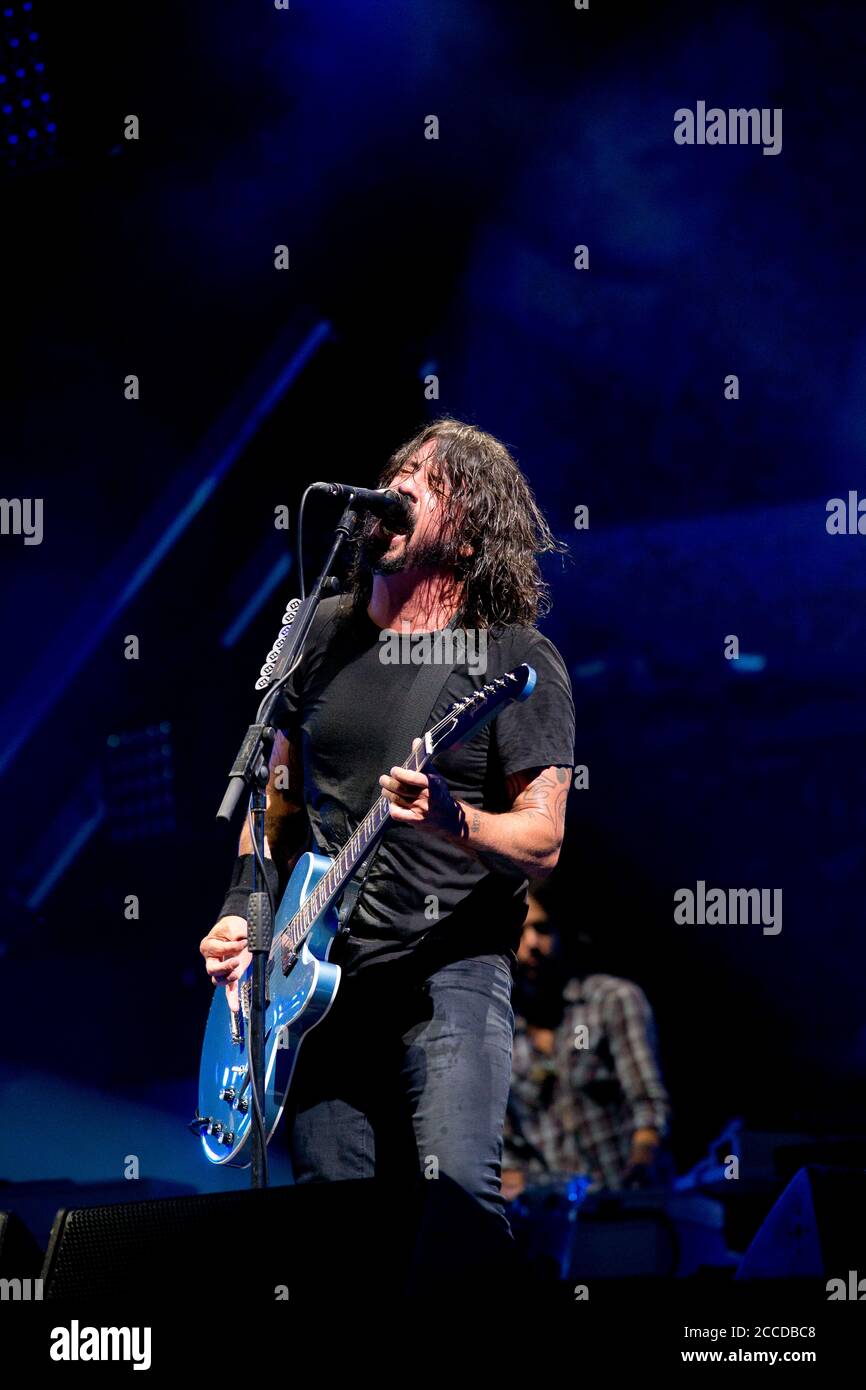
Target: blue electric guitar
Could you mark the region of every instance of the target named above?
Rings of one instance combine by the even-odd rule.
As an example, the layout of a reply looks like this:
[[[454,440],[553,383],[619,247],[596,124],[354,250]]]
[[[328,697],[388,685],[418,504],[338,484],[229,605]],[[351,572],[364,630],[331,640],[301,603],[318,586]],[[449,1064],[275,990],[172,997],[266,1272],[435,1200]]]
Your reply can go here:
[[[390,802],[381,795],[335,859],[310,851],[299,858],[279,905],[267,968],[267,1004],[265,1016],[265,1076],[263,1114],[266,1139],[269,1143],[283,1114],[299,1052],[306,1033],[324,1019],[336,995],[342,970],[327,959],[338,929],[337,906],[347,884],[387,828]],[[252,1120],[248,1038],[252,967],[239,981],[239,1011],[230,1008],[225,987],[216,988],[209,1012],[200,1067],[198,1108],[190,1128],[200,1136],[204,1154],[212,1164],[249,1167],[247,1144]],[[528,699],[536,683],[536,672],[525,663],[455,704],[427,733],[402,766],[419,772],[438,754],[470,739],[508,703]]]

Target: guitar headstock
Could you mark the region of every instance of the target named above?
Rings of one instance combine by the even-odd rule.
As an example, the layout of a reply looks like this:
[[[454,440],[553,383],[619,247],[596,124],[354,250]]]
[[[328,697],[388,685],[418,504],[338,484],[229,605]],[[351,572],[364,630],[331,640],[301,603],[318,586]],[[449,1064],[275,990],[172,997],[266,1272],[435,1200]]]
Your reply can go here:
[[[425,735],[424,742],[427,755],[432,757],[471,738],[497,715],[506,704],[525,701],[533,692],[538,678],[534,668],[525,663],[481,687],[471,695],[454,703],[446,715]]]

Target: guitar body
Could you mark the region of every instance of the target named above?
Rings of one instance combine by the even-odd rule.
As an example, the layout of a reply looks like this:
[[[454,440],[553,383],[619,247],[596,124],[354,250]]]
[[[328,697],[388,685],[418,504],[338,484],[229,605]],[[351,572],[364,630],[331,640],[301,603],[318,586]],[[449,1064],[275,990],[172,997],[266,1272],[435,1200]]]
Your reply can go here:
[[[265,1090],[263,1111],[266,1138],[269,1142],[282,1116],[301,1046],[307,1033],[325,1017],[337,993],[341,970],[327,959],[338,929],[337,908],[329,907],[317,918],[287,975],[281,970],[278,957],[272,957],[268,966],[268,1004],[265,1017]],[[248,1006],[252,966],[240,980],[239,995],[241,1007],[237,1015],[230,1009],[225,988],[215,989],[207,1021],[200,1068],[197,1118],[204,1152],[210,1163],[244,1168],[250,1165],[247,1142],[253,1117],[250,1103],[248,1035],[249,1031]],[[331,858],[310,852],[299,858],[278,908],[274,936],[289,923],[332,865]]]

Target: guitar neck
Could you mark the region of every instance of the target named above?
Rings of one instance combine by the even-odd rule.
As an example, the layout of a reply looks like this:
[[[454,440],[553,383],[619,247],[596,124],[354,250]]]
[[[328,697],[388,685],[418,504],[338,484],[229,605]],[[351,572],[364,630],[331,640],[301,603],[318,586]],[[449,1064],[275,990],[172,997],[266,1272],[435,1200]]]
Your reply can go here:
[[[318,918],[344,890],[346,885],[384,832],[389,818],[389,801],[381,794],[341,850],[310,896],[275,940],[272,950],[281,949],[285,959],[287,951],[297,949]],[[423,741],[402,764],[404,768],[420,772],[428,761],[428,756]]]
[[[401,765],[407,770],[420,771],[439,753],[472,737],[496,716],[506,703],[528,699],[536,685],[536,673],[532,667],[524,663],[502,677],[498,677],[451,706],[447,714],[431,727]],[[384,795],[379,797],[290,922],[275,937],[271,952],[281,951],[283,969],[287,973],[293,956],[322,913],[333,904],[386,829],[390,816],[390,804]]]

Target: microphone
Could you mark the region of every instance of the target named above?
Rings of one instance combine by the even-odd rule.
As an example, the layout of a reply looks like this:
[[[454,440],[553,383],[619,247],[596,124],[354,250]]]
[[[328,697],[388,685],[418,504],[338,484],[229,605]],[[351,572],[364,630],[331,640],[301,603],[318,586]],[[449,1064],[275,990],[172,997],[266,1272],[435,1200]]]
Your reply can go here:
[[[312,485],[312,490],[328,492],[332,496],[346,499],[347,505],[365,509],[382,519],[390,530],[396,534],[405,534],[412,531],[414,525],[411,510],[411,505],[405,497],[393,489],[373,489],[332,482],[317,482]]]

